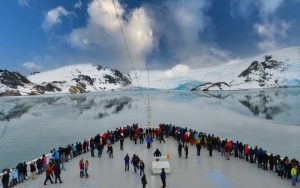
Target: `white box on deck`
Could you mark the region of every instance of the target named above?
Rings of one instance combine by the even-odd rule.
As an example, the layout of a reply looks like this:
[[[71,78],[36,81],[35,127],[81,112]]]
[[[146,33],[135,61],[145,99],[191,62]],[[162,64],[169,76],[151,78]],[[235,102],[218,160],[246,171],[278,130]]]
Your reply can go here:
[[[169,161],[166,158],[166,156],[161,156],[163,157],[153,157],[152,166],[152,173],[155,174],[160,174],[163,168],[164,168],[164,169],[167,175],[168,174],[171,172],[171,169]]]

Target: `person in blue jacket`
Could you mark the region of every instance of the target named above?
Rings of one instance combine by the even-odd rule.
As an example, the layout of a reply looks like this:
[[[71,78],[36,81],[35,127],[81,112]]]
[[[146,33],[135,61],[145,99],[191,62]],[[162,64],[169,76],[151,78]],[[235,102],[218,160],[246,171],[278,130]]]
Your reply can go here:
[[[151,145],[152,139],[149,134],[148,134],[146,138],[145,138],[147,145],[147,149],[150,149]]]
[[[166,187],[166,174],[164,168],[163,168],[160,175],[162,182],[163,186],[161,187],[164,188]]]
[[[125,171],[129,171],[129,168],[130,158],[128,154],[126,154],[125,158],[124,156],[125,167]]]
[[[56,149],[55,148],[54,155],[55,160],[57,163],[60,159],[60,155],[58,150]]]

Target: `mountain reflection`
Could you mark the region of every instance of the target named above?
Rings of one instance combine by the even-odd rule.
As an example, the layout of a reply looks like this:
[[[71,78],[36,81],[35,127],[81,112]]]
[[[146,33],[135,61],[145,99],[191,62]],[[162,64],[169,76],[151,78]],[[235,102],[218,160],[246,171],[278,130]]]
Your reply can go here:
[[[117,97],[110,99],[105,98],[81,95],[77,96],[70,95],[70,96],[39,97],[35,98],[14,99],[10,99],[6,101],[2,101],[0,107],[0,121],[9,121],[15,119],[19,119],[26,114],[34,116],[39,116],[45,113],[50,112],[48,113],[55,112],[58,108],[63,108],[67,111],[71,111],[77,115],[81,116],[85,112],[91,112],[96,113],[95,119],[100,119],[111,115],[112,114],[117,114],[126,109],[131,108],[132,98],[128,97]]]
[[[283,102],[279,102],[274,98],[278,96],[277,92],[271,94],[264,91],[262,91],[255,95],[256,94],[251,95],[249,94],[244,96],[243,99],[240,99],[239,102],[246,107],[256,116],[261,116],[265,118],[266,119],[272,119],[277,115],[284,112],[288,109],[288,105],[287,104]]]

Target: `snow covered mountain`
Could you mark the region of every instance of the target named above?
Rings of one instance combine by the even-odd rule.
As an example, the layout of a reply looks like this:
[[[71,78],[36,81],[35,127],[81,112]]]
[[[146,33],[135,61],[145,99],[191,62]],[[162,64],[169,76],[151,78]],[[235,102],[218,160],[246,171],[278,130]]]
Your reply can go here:
[[[217,66],[205,68],[191,69],[185,65],[178,65],[171,69],[166,71],[150,71],[150,88],[167,89],[177,89],[183,87],[177,87],[187,85],[190,83],[200,83],[191,90],[239,90],[259,88],[288,87],[300,87],[300,47],[292,47],[279,50],[270,51],[251,58],[241,59],[236,60]],[[146,71],[138,71],[137,74],[140,83],[140,87],[146,87],[148,83]],[[133,85],[137,84],[135,80],[133,80]]]
[[[153,89],[167,89],[200,91],[215,90],[239,90],[259,88],[288,87],[300,87],[300,47],[293,47],[264,53],[252,58],[242,59],[236,60],[217,66],[205,68],[191,69],[186,65],[178,65],[167,71],[155,70],[149,72],[149,87]],[[0,96],[48,94],[57,93],[68,93],[91,92],[120,89],[130,91],[138,91],[148,87],[148,71],[142,71],[130,72],[127,74],[121,73],[120,71],[103,67],[99,65],[85,64],[74,65],[62,67],[54,70],[43,72],[35,72],[27,77],[15,72],[0,69]],[[140,80],[138,83],[136,77]]]
[[[105,90],[112,90],[120,88],[131,84],[131,80],[129,76],[120,72],[120,71],[113,69],[106,68],[99,65],[85,64],[75,65],[62,67],[54,70],[38,73],[32,74],[26,78],[26,77],[20,74],[15,72],[11,72],[7,70],[0,70],[0,96],[33,95],[40,94],[63,93],[72,93],[93,92]]]

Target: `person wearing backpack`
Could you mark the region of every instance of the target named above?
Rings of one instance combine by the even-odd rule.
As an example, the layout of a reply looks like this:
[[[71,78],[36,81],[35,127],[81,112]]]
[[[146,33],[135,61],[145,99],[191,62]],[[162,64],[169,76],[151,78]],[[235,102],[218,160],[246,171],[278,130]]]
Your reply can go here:
[[[33,160],[30,165],[31,178],[34,179],[35,179],[35,175],[36,169],[35,163]]]

